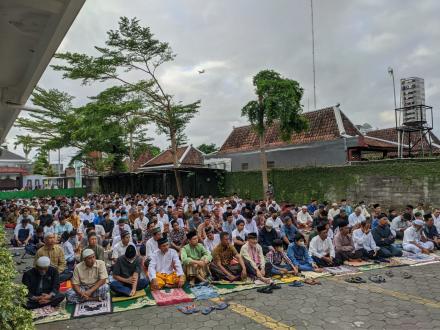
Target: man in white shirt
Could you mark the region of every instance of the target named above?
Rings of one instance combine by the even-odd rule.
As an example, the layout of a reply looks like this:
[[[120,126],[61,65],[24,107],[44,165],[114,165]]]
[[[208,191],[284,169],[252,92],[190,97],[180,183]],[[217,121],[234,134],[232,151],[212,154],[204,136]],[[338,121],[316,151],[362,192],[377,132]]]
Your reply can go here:
[[[168,213],[167,215],[162,207],[161,209],[160,207],[159,212],[157,215],[158,221],[162,223],[163,224],[169,224],[169,220]]]
[[[159,249],[158,242],[162,237],[161,231],[160,228],[156,227],[152,230],[152,237],[146,241],[148,242],[145,243],[146,249],[146,255],[148,259],[151,259],[153,254]]]
[[[418,254],[422,253],[424,254],[428,254],[434,250],[434,246],[433,242],[427,240],[425,236],[423,235],[422,230],[424,225],[424,221],[416,218],[413,222],[411,227],[407,228],[404,232],[404,234],[402,246],[404,251],[413,252],[411,253]]]
[[[434,225],[436,226],[438,232],[440,233],[440,209],[438,208],[434,209],[434,210],[432,214],[432,217],[434,221]]]
[[[365,260],[372,259],[376,258],[378,250],[381,250],[377,246],[371,233],[371,226],[370,222],[364,219],[360,224],[360,228],[353,230],[352,237],[356,251],[361,250],[362,252],[362,258]]]
[[[80,215],[80,219],[83,224],[84,221],[93,222],[95,215],[91,212],[90,207],[86,207],[85,210],[85,212],[81,212]]]
[[[273,224],[273,228],[279,232],[284,223],[283,222],[280,217],[279,217],[277,212],[273,212],[271,215],[272,220],[274,225]]]
[[[125,220],[121,218],[121,219],[118,220],[118,224],[114,226],[112,234],[112,237],[120,236],[123,231],[128,231],[130,234],[131,236],[132,232],[131,227],[127,224]]]
[[[168,238],[160,238],[158,242],[159,249],[152,255],[148,268],[148,272],[151,290],[157,290],[166,287],[170,288],[175,287],[182,288],[185,282],[185,278],[180,259],[176,251],[169,248]]]
[[[300,211],[297,214],[297,226],[300,228],[311,228],[313,221],[312,217],[311,216],[308,212],[307,206],[302,206]]]
[[[131,239],[131,235],[129,232],[125,231],[121,233],[120,240],[113,248],[112,253],[112,260],[114,264],[116,261],[120,256],[125,255],[126,248],[130,245],[135,245],[130,241]]]
[[[363,220],[364,222],[366,218],[365,217],[362,213],[362,211],[361,207],[356,207],[354,212],[353,213],[349,215],[348,219],[349,223],[349,227],[351,227],[354,229],[359,228]]]
[[[332,208],[328,210],[328,216],[332,218],[333,220],[340,212],[340,210],[337,203],[333,203],[332,206]]]
[[[327,267],[338,266],[335,261],[335,250],[332,242],[330,238],[328,238],[328,229],[326,224],[322,224],[317,227],[318,235],[312,238],[310,242],[309,248],[309,252],[313,259],[316,264],[321,267]]]
[[[210,227],[206,227],[208,228],[205,228],[206,237],[203,242],[206,249],[207,249],[211,254],[214,249],[220,242],[220,239],[219,234],[214,234],[214,232]]]
[[[13,246],[23,246],[27,245],[32,238],[33,236],[34,231],[34,227],[29,223],[29,218],[26,217],[21,220],[21,222],[17,224],[14,230],[14,238],[10,240]]]
[[[410,222],[412,217],[410,213],[405,213],[402,215],[400,215],[392,219],[390,226],[390,228],[394,233],[395,231],[395,237],[398,239],[403,239],[404,233],[405,230],[411,226],[411,222]]]
[[[241,248],[246,242],[246,236],[248,233],[246,229],[245,228],[245,224],[243,220],[238,220],[236,223],[236,227],[237,228],[232,231],[232,241],[238,253],[239,251],[240,253]]]
[[[258,234],[259,230],[255,220],[253,219],[251,214],[245,214],[245,224],[244,229],[248,232],[254,232]]]
[[[149,219],[143,215],[145,214],[141,211],[138,212],[138,217],[135,219],[134,224],[134,228],[135,230],[139,229],[143,232],[147,230]]]

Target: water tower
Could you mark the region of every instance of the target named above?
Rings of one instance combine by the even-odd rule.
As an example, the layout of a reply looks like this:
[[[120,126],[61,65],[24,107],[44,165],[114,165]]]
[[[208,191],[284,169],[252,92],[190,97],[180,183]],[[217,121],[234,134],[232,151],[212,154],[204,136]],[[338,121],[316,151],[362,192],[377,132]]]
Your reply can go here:
[[[431,155],[432,151],[432,144],[430,131],[433,129],[433,118],[432,107],[425,105],[425,94],[424,79],[416,77],[401,79],[400,90],[400,100],[401,108],[395,109],[396,127],[398,133],[398,137],[399,149],[398,147],[399,158],[406,156],[410,157],[415,155],[414,149],[417,145],[417,150],[421,152],[421,156],[425,156],[425,154]]]

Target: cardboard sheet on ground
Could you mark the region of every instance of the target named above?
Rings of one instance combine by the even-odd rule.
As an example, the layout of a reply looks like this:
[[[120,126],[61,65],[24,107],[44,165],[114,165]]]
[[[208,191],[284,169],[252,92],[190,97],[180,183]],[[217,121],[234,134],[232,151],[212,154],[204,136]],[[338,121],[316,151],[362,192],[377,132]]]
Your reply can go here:
[[[159,290],[152,291],[152,294],[157,304],[157,305],[162,306],[178,304],[187,302],[191,302],[193,300],[183,289],[177,288],[179,289]]]
[[[359,269],[353,267],[347,266],[338,266],[334,267],[325,267],[324,269],[325,271],[330,273],[333,275],[342,275],[355,274],[359,273]]]
[[[146,296],[146,294],[145,290],[138,290],[140,291],[136,291],[135,295],[130,297],[124,296],[112,296],[112,302],[116,302],[130,300]]]
[[[324,272],[326,271],[320,273],[318,272],[308,271],[304,271],[300,273],[304,276],[305,279],[315,279],[317,278],[331,276],[332,274],[328,272]]]
[[[370,264],[372,265],[367,265],[358,267],[358,270],[363,272],[365,271],[369,271],[379,269],[386,268],[387,266],[387,264]]]
[[[112,306],[110,294],[108,294],[106,299],[102,301],[95,301],[91,302],[91,301],[76,304],[72,316],[75,318],[90,316],[94,316],[103,314],[112,313]]]
[[[344,265],[354,267],[358,267],[373,264],[373,262],[369,261],[346,261],[345,260]]]

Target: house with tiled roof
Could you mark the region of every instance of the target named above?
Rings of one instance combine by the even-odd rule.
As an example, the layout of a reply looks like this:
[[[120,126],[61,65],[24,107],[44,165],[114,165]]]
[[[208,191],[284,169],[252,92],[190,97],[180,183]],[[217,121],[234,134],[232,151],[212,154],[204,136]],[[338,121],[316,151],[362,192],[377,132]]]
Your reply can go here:
[[[187,146],[177,147],[177,156],[178,160],[179,168],[188,168],[203,167],[203,158],[204,154],[199,150],[191,145]],[[171,149],[167,149],[155,157],[149,160],[140,167],[137,171],[148,171],[162,169],[173,169],[173,158],[172,154]]]
[[[4,190],[8,190],[21,189],[23,185],[23,177],[29,173],[30,167],[30,163],[27,159],[8,150],[4,148],[0,148],[0,191]]]
[[[337,106],[322,109],[304,113],[309,123],[309,129],[300,133],[293,133],[290,140],[286,142],[281,139],[279,127],[276,123],[267,129],[265,137],[265,142],[268,168],[287,168],[301,166],[334,165],[339,165],[347,162],[347,150],[358,146],[359,138],[362,134],[342,111]],[[231,162],[231,170],[235,171],[260,169],[260,155],[258,134],[248,125],[234,128],[224,143],[216,154],[207,156],[207,158],[229,158]]]
[[[287,168],[303,166],[338,165],[343,165],[352,161],[392,157],[397,154],[397,133],[395,129],[379,130],[372,131],[362,134],[358,129],[338,106],[334,106],[304,113],[309,123],[309,129],[303,132],[292,134],[290,141],[286,142],[282,140],[279,131],[279,127],[276,123],[266,129],[265,143],[268,168]],[[204,156],[212,162],[229,160],[231,171],[260,170],[260,149],[258,136],[251,125],[234,128],[217,153]],[[430,132],[434,147],[440,141]],[[422,144],[427,149],[428,144],[425,136],[424,142],[419,142],[421,150]],[[418,142],[412,136],[413,143]]]

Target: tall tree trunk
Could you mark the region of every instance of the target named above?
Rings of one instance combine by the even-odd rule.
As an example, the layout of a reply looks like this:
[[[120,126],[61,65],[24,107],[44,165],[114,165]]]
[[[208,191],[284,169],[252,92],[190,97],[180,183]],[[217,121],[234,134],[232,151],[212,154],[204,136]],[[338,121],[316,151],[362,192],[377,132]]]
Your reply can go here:
[[[178,165],[177,150],[177,145],[176,136],[174,132],[171,132],[170,136],[171,144],[171,151],[173,158],[173,164],[175,177],[177,190],[179,196],[183,196],[182,182],[181,181],[180,174],[178,170],[179,164]]]
[[[260,157],[261,167],[263,186],[263,199],[265,199],[267,195],[268,186],[267,165],[267,159],[265,149],[265,136],[264,132],[259,136],[260,148]]]
[[[133,134],[131,131],[129,134],[129,141],[130,139],[129,146],[129,171],[132,172],[133,170],[134,161],[133,156]]]

